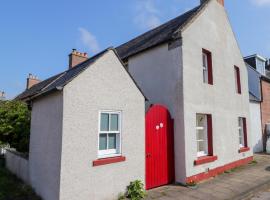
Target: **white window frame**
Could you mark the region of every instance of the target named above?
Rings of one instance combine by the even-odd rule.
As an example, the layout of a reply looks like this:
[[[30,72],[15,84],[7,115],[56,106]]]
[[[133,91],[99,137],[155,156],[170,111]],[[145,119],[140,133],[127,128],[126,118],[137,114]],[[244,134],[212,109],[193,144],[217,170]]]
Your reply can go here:
[[[197,157],[207,156],[208,154],[208,132],[207,115],[205,114],[196,114],[196,144],[197,153]],[[205,119],[205,126],[197,126],[197,117],[199,116],[203,116]],[[202,131],[203,129],[205,136],[206,139],[205,140],[199,139],[197,137],[198,133],[197,133],[198,131]],[[203,151],[198,151],[198,144],[199,142],[203,142],[205,146],[204,147],[205,150]]]
[[[245,147],[245,142],[244,127],[244,121],[242,117],[238,117],[238,135],[239,147],[241,148]],[[240,142],[241,140],[242,142],[242,143]]]
[[[203,73],[203,81],[204,83],[208,83],[209,82],[208,71],[208,54],[204,52],[202,54],[202,59]]]
[[[257,57],[256,60],[256,69],[260,74],[265,75],[265,61]],[[260,65],[261,64],[263,65]]]
[[[121,121],[122,117],[122,113],[121,111],[105,110],[101,110],[100,112],[99,110],[98,130],[98,158],[105,158],[112,157],[121,156],[121,149],[122,131]],[[116,134],[116,149],[113,149],[99,150],[100,134],[107,134],[107,148],[108,146],[108,135],[111,134],[111,133]],[[101,126],[101,114],[109,114],[109,130],[107,131],[102,131],[100,130]],[[118,131],[110,131],[110,123],[111,115],[113,114],[117,114],[118,116]]]

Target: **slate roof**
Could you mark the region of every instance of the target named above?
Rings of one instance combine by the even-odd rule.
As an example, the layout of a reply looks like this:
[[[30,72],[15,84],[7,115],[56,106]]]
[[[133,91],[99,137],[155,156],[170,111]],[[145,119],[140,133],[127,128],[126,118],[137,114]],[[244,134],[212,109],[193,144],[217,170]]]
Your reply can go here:
[[[70,69],[61,73],[51,77],[35,85],[29,89],[26,90],[20,94],[14,99],[16,100],[28,100],[34,97],[42,95],[55,90],[60,89],[64,86],[69,82],[92,64],[99,58],[112,48],[108,48],[103,51],[85,61]]]
[[[207,4],[209,0],[208,0],[196,7],[175,18],[160,26],[141,35],[124,44],[123,44],[116,48],[117,51],[121,59],[125,59],[131,56],[148,49],[168,41],[173,40],[179,37],[179,33],[184,26]]]
[[[158,27],[143,34],[120,46],[115,49],[113,49],[118,57],[123,60],[128,57],[168,41],[173,40],[179,37],[179,33],[186,24],[198,13],[210,0],[206,0],[205,2],[194,8]],[[60,89],[80,73],[89,66],[97,59],[110,49],[113,48],[109,48],[80,64],[76,66],[71,69],[49,78],[35,85],[29,89],[24,91],[15,98],[17,100],[28,100],[40,95],[50,92],[54,90]],[[138,86],[136,87],[142,92]],[[135,83],[137,85],[135,81],[133,80]]]

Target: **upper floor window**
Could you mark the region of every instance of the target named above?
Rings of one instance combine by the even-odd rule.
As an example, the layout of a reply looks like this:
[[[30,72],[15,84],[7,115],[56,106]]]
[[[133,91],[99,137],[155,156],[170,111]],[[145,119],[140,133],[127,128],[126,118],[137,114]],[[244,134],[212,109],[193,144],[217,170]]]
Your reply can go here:
[[[120,153],[120,147],[121,129],[120,125],[121,113],[119,112],[112,112],[104,111],[100,112],[99,127],[99,147],[98,156],[101,157],[108,157],[121,154]]]
[[[212,55],[210,51],[203,49],[202,52],[202,62],[203,66],[202,64],[203,70],[203,82],[206,83],[213,85],[213,81],[212,68]]]
[[[264,75],[265,75],[265,62],[257,58],[256,61],[256,68],[258,72]]]
[[[235,80],[236,92],[239,94],[241,94],[241,82],[240,75],[240,71],[239,67],[235,66],[234,65],[234,70]]]

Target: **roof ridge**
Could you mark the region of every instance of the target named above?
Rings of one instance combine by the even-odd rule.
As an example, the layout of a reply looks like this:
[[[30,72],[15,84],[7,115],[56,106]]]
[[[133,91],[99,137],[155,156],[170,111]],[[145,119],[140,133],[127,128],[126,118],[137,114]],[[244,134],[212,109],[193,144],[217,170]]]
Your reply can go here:
[[[191,10],[190,11],[196,10],[197,11],[193,13],[189,18],[189,19],[193,19],[193,17],[197,16],[199,12],[201,12],[206,6],[207,5],[208,5],[211,0],[207,0],[205,1],[198,6],[194,8]],[[173,33],[176,34],[178,32],[183,30],[190,22],[190,20],[188,20],[180,26],[179,29],[178,29]]]
[[[183,13],[175,17],[174,18],[167,21],[158,26],[147,31],[143,33],[128,41],[122,44],[117,47],[116,48],[116,49],[119,48],[119,47],[124,45],[137,39],[140,37],[141,37],[148,34],[153,31],[158,29],[164,26],[169,24],[170,22],[174,21],[182,16],[187,14],[191,12],[197,8],[201,6],[198,6],[194,7],[194,8]]]

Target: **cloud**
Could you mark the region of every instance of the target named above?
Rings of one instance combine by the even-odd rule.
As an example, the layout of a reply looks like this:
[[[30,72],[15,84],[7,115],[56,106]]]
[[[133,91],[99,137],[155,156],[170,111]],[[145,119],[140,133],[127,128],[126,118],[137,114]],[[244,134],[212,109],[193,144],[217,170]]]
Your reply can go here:
[[[270,5],[270,0],[251,0],[255,5],[259,6],[263,6]]]
[[[135,6],[135,14],[134,21],[137,26],[143,29],[151,29],[156,27],[161,24],[160,17],[159,19],[160,12],[154,2],[154,0],[138,0],[136,5]]]
[[[98,42],[95,36],[90,32],[87,29],[80,27],[78,30],[80,34],[80,38],[79,38],[81,43],[86,47],[93,53],[98,53],[100,51],[100,47]]]

